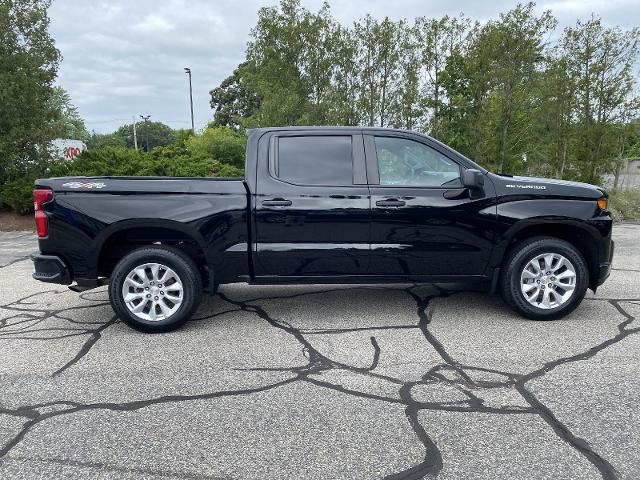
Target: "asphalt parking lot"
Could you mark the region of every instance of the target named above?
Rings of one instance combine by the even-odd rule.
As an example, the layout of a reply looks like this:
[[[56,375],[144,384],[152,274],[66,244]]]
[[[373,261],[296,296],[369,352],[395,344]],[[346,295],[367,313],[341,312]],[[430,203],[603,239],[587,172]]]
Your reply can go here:
[[[609,281],[567,318],[553,322],[531,322],[515,316],[497,297],[443,286],[361,286],[250,287],[242,284],[223,286],[216,297],[207,297],[193,322],[177,332],[160,335],[143,335],[116,321],[103,288],[79,294],[32,280],[28,253],[37,248],[32,233],[0,232],[0,478],[237,479],[490,479],[543,479],[640,478],[640,225],[624,224],[615,226],[615,268]]]

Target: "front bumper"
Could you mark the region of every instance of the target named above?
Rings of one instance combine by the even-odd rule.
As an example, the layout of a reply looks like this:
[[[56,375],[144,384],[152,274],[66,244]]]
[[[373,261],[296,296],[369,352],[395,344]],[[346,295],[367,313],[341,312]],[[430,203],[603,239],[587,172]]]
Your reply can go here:
[[[35,272],[32,275],[34,279],[44,282],[68,285],[71,283],[71,275],[68,267],[60,257],[53,255],[44,255],[38,252],[31,253],[31,259],[34,263]]]
[[[600,264],[599,268],[598,277],[596,285],[599,286],[603,284],[607,279],[610,275],[611,271],[613,257],[614,253],[615,245],[614,241],[612,239],[610,249],[608,262]]]

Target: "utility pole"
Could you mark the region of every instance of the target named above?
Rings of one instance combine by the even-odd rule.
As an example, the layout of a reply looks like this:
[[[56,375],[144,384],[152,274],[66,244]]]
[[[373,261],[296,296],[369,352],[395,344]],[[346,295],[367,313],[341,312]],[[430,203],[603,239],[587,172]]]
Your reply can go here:
[[[189,78],[189,85],[190,105],[191,117],[192,131],[195,136],[194,116],[193,109],[192,84],[192,76],[191,69],[187,67],[184,68],[186,74],[188,74]]]
[[[134,143],[134,147],[136,151],[138,150],[137,137],[136,124],[135,115],[132,116],[133,120],[133,129]]]
[[[140,117],[144,120],[145,126],[146,147],[146,152],[149,152],[149,133],[148,120],[150,119],[150,115],[140,115]]]

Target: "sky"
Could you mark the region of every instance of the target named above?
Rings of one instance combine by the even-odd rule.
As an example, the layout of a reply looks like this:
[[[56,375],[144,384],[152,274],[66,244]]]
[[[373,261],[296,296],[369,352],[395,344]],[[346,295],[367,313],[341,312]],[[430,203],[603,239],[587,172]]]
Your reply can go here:
[[[89,129],[102,133],[110,132],[142,115],[150,115],[152,120],[164,122],[174,128],[190,128],[188,78],[183,69],[188,66],[192,70],[195,128],[202,129],[213,116],[209,103],[209,91],[220,84],[244,58],[249,32],[256,22],[259,7],[276,5],[277,0],[54,0],[49,12],[51,20],[50,30],[63,57],[57,83],[67,90]],[[464,14],[472,19],[483,21],[497,18],[499,14],[512,8],[517,2],[502,0],[334,0],[329,2],[334,17],[345,26],[369,13],[378,18],[389,17],[393,19]],[[536,8],[539,12],[550,9],[559,21],[558,31],[574,24],[577,19],[587,20],[593,12],[601,16],[605,25],[629,28],[640,26],[640,0],[539,0]],[[322,6],[322,0],[302,0],[303,5],[314,12]]]

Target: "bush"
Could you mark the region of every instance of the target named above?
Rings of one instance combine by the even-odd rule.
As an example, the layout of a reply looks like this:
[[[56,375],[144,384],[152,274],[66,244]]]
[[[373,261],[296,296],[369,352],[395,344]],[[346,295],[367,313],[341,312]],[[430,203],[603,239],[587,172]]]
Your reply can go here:
[[[216,128],[206,128],[201,135],[190,138],[186,140],[186,146],[192,154],[207,156],[226,164],[232,165],[239,168],[244,168],[246,144],[246,136],[237,133],[231,129],[226,127],[218,127]]]
[[[0,205],[4,205],[16,212],[22,214],[26,214],[33,210],[33,195],[34,181],[37,175],[33,174],[25,176],[13,181],[7,182],[0,191]]]
[[[204,155],[191,153],[186,146],[173,146],[155,148],[150,154],[139,151],[124,149],[111,149],[87,150],[72,161],[56,165],[49,170],[49,176],[159,176],[200,177],[243,176],[243,169]]]
[[[640,220],[640,188],[633,188],[635,189],[621,190],[613,190],[609,191],[609,208],[616,220]]]
[[[150,153],[123,148],[108,148],[90,149],[71,160],[34,169],[18,179],[6,183],[0,190],[0,204],[20,213],[26,213],[32,210],[33,204],[32,192],[35,179],[39,178],[71,176],[165,176],[188,177],[238,177],[243,175],[246,138],[227,128],[207,128],[201,135],[195,137],[189,134],[181,135],[174,144],[153,149]]]

